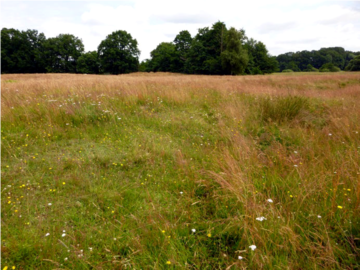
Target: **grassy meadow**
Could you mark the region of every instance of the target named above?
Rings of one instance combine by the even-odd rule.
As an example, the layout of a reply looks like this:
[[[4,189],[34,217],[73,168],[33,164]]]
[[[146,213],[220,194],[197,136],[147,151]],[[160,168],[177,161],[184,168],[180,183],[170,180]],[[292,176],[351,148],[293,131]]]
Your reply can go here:
[[[355,269],[360,267],[360,73],[337,73],[278,74],[262,76],[203,76],[160,73],[139,73],[115,76],[60,74],[17,74],[1,76],[1,269],[63,269]]]

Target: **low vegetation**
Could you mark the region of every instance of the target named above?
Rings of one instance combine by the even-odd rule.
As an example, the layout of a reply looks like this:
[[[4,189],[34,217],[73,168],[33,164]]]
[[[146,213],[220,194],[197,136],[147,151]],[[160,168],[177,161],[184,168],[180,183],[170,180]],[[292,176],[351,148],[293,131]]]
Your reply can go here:
[[[255,76],[206,76],[141,73],[117,76],[54,74],[2,75],[1,87],[2,91],[1,212],[1,267],[20,269],[355,269],[359,267],[360,139],[360,73],[296,73]]]

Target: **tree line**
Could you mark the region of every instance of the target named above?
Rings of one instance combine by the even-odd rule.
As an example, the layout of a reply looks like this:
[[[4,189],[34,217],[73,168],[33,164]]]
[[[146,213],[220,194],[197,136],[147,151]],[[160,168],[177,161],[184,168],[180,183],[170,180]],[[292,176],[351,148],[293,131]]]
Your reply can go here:
[[[61,34],[56,37],[47,39],[44,34],[34,30],[21,31],[14,29],[2,28],[1,33],[1,73],[42,73],[46,72],[53,73],[83,73],[96,74],[105,73],[116,74],[133,72],[138,71],[139,62],[138,60],[140,53],[136,39],[133,39],[131,35],[125,31],[116,31],[106,37],[99,45],[97,51],[84,52],[84,46],[82,40],[70,34]]]
[[[353,71],[360,71],[360,52],[345,51],[345,49],[341,47],[331,47],[329,48],[322,48],[319,50],[292,52],[287,53],[278,55],[276,58],[279,64],[279,68],[281,72],[292,71],[296,72],[301,71],[313,71],[334,72],[342,70]]]
[[[2,28],[1,33],[1,73],[75,73],[98,74],[119,74],[139,71],[148,72],[175,72],[189,74],[227,75],[248,74],[264,74],[282,71],[319,71],[360,70],[360,53],[346,51],[341,47],[329,48],[324,48],[318,51],[306,51],[282,54],[276,57],[270,55],[264,43],[247,37],[243,29],[239,30],[232,27],[229,30],[223,22],[216,22],[210,27],[200,28],[194,37],[186,30],[180,32],[172,42],[161,42],[151,53],[151,58],[138,63],[140,53],[137,40],[124,30],[112,32],[99,44],[97,51],[85,52],[83,43],[81,39],[70,34],[61,34],[53,38],[46,38],[44,34],[34,30],[21,31],[14,29]]]

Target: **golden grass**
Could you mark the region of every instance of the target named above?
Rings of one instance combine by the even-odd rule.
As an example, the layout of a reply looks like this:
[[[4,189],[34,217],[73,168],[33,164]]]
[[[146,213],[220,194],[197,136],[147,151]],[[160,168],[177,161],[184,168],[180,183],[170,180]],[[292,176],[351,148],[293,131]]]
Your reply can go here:
[[[2,120],[13,125],[27,125],[33,129],[28,132],[25,127],[8,135],[3,155],[18,166],[27,167],[14,153],[10,139],[19,136],[19,147],[26,149],[22,140],[32,139],[45,149],[43,141],[50,144],[53,134],[66,134],[72,130],[66,124],[78,114],[84,122],[79,130],[74,123],[72,139],[80,132],[86,132],[91,105],[104,104],[111,117],[99,109],[90,112],[98,119],[108,117],[108,122],[102,126],[91,122],[94,139],[104,127],[104,137],[99,145],[108,141],[111,146],[115,145],[117,136],[131,144],[126,170],[117,175],[121,180],[132,169],[139,169],[139,174],[153,169],[160,183],[163,175],[172,170],[188,187],[183,196],[187,201],[174,200],[172,206],[157,204],[158,192],[164,192],[170,198],[179,183],[165,184],[163,190],[148,190],[142,194],[147,202],[128,221],[123,217],[113,227],[126,223],[139,225],[143,233],[133,233],[134,227],[126,237],[131,237],[132,253],[125,261],[135,267],[145,267],[152,250],[146,246],[160,245],[159,237],[147,226],[157,226],[174,231],[172,237],[181,232],[181,225],[205,223],[209,232],[219,227],[218,234],[231,235],[245,246],[255,243],[262,252],[240,253],[250,259],[243,261],[231,260],[224,250],[216,259],[231,269],[259,269],[277,266],[292,269],[318,268],[339,269],[350,269],[359,250],[357,246],[359,227],[350,233],[348,220],[358,221],[360,201],[359,127],[360,115],[360,73],[277,74],[262,76],[206,76],[163,73],[138,73],[123,75],[27,74],[1,75],[1,104]],[[262,119],[264,99],[269,105],[280,106],[275,101],[291,96],[307,98],[309,102],[292,119]],[[81,191],[92,184],[93,175],[81,176],[88,173],[83,159],[69,159],[63,167],[70,168],[67,184]],[[207,258],[194,256],[193,267],[187,265],[188,257],[181,252],[181,241],[172,246],[167,241],[160,253],[172,253],[171,262],[179,261],[178,267],[194,269],[203,261],[211,263]],[[98,174],[106,174],[121,148],[111,148],[113,155],[99,149],[86,155],[94,168],[101,164]],[[108,198],[122,200],[122,192],[143,187],[143,182],[128,184],[120,191],[111,191],[114,181],[99,181],[99,206]],[[61,144],[54,143],[52,157],[60,165]],[[204,220],[190,217],[196,212],[195,207],[210,213]],[[80,134],[75,144],[82,141],[89,149],[98,145]],[[197,242],[194,255],[203,252],[209,237]],[[164,260],[149,258],[155,262],[150,268],[162,270]],[[120,126],[115,112],[123,113],[129,120]],[[222,202],[232,202],[240,209],[223,209]],[[97,269],[104,269],[101,262],[92,260],[91,265],[98,265]],[[132,129],[132,140],[128,138],[124,128]],[[259,223],[255,217],[266,216],[267,222]],[[221,220],[217,215],[224,210],[227,217]],[[51,254],[44,259],[58,264]],[[211,138],[206,141],[198,141],[205,135]],[[41,133],[33,126],[42,124]],[[28,154],[18,150],[26,161]],[[60,190],[62,180],[55,177]],[[48,173],[48,166],[43,165],[44,174]],[[107,243],[104,254],[110,253]],[[158,158],[163,162],[155,167]],[[71,168],[76,168],[80,173],[72,172]],[[270,197],[275,203],[266,203]],[[80,231],[81,236],[86,240],[86,235]],[[153,119],[152,126],[145,125]],[[296,260],[307,258],[306,262]],[[315,217],[321,214],[322,220]]]

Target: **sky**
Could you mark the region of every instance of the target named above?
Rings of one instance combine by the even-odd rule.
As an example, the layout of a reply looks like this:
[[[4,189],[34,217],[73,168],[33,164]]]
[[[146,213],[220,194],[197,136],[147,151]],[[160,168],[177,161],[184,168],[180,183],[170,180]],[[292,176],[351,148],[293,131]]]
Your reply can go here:
[[[150,58],[150,53],[160,42],[172,42],[177,34],[183,30],[188,30],[192,36],[196,35],[199,28],[210,27],[218,21],[224,22],[228,28],[244,29],[248,37],[263,42],[271,55],[277,55],[288,52],[294,52],[304,50],[318,50],[323,47],[330,47],[339,46],[351,51],[360,51],[360,1],[290,0],[261,0],[239,1],[223,0],[219,1],[203,0],[129,0],[107,1],[30,1],[0,0],[0,28],[14,28],[20,30],[34,29],[45,34],[46,38],[55,37],[60,34],[71,34],[82,39],[86,51],[96,50],[101,41],[114,31],[124,30],[131,34],[138,42],[138,46],[141,52],[140,60]]]

